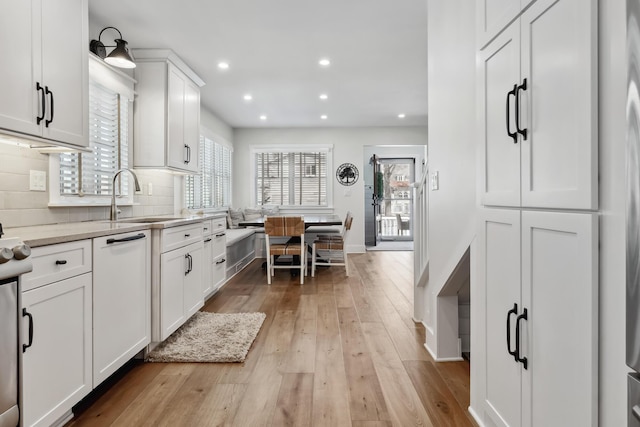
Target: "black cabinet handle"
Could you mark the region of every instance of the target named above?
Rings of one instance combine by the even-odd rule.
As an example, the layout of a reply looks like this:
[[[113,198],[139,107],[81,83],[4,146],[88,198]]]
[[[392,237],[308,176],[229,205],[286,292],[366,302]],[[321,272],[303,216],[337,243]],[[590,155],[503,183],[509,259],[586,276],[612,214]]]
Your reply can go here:
[[[507,92],[506,103],[506,128],[508,136],[512,138],[514,143],[517,143],[517,132],[511,132],[510,127],[510,105],[509,100],[511,96],[516,96],[517,90],[517,85],[514,84],[513,88],[511,91]]]
[[[527,313],[527,308],[524,308],[523,313],[517,317],[516,322],[516,361],[522,363],[525,370],[526,370],[528,366],[528,362],[527,357],[520,357],[520,320],[528,320]]]
[[[33,318],[32,314],[29,313],[26,308],[23,308],[22,313],[23,317],[27,316],[29,318],[29,322],[28,335],[29,339],[28,344],[23,344],[23,350],[22,348],[23,353],[25,352],[27,348],[31,347],[33,343],[33,339],[34,329]]]
[[[204,243],[207,243],[212,241],[212,239],[210,238],[208,238],[204,240]]]
[[[141,233],[136,235],[118,239],[114,239],[114,238],[107,239],[106,243],[109,244],[125,242],[137,240],[147,237],[144,233]]]
[[[187,262],[187,267],[184,274],[185,276],[189,274],[190,270],[189,269],[190,264],[189,259],[189,254],[185,254],[184,257],[184,258]]]
[[[219,233],[221,234],[216,234],[215,238],[216,237],[223,237],[227,234],[225,233]]]
[[[56,260],[55,264],[58,265],[65,265],[67,264],[67,260]]]
[[[507,349],[508,353],[513,356],[517,363],[517,350],[511,350],[511,325],[510,320],[512,315],[517,315],[518,307],[516,303],[514,303],[513,308],[507,312],[506,326],[507,330],[506,331]],[[517,348],[517,343],[515,347]]]
[[[224,258],[216,262],[216,265],[218,265],[226,262],[226,258],[225,260]]]
[[[527,79],[525,78],[522,84],[517,87],[515,101],[516,128],[517,132],[522,135],[524,140],[527,140],[527,129],[520,128],[520,112],[519,108],[520,102],[520,90],[527,90]]]
[[[37,117],[37,124],[39,125],[44,118],[46,113],[46,98],[45,91],[43,85],[42,87],[38,81],[36,84],[36,90],[40,92],[41,92],[41,115]]]
[[[186,153],[186,159],[184,161],[185,164],[188,164],[190,161],[190,147],[186,144],[184,144],[184,146]]]
[[[53,122],[54,118],[54,96],[53,92],[48,89],[48,86],[45,86],[45,94],[50,95],[49,100],[50,98],[50,110],[49,119],[45,119],[45,127],[49,127],[49,123],[50,124]]]
[[[189,274],[193,269],[193,259],[191,255],[189,254],[185,254],[185,258],[187,261],[187,269],[185,272],[185,276]]]

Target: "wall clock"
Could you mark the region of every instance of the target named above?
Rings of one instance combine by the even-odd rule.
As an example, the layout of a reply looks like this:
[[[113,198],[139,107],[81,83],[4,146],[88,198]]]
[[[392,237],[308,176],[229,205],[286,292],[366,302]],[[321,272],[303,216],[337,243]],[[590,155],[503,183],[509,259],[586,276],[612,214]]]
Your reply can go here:
[[[339,183],[345,186],[349,186],[354,184],[358,180],[359,174],[358,170],[356,166],[350,163],[343,163],[337,168],[336,173],[336,177]]]

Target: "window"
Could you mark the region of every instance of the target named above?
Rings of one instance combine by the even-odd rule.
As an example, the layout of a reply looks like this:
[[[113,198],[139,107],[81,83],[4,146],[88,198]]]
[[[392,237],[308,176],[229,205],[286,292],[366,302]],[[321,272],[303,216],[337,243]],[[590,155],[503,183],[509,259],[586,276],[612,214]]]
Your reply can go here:
[[[255,198],[257,205],[306,206],[328,206],[327,187],[327,178],[329,149],[322,149],[305,151],[267,150],[254,151],[255,171],[255,187],[256,191]]]
[[[100,58],[89,57],[89,120],[88,127],[90,152],[55,154],[49,156],[50,175],[49,186],[50,206],[100,206],[109,205],[112,192],[112,180],[115,173],[119,168],[130,167],[134,87],[134,80],[106,65]],[[133,193],[129,174],[123,174],[119,180],[115,190],[117,195],[124,199],[119,204],[133,204]]]
[[[116,92],[109,89],[92,80],[89,87],[89,133],[91,153],[66,153],[60,154],[60,195],[65,196],[110,196],[112,191],[111,182],[116,171],[121,168],[129,167],[129,101]],[[128,179],[120,179],[117,194],[127,195],[129,191]]]
[[[185,180],[185,204],[189,209],[209,208],[229,206],[231,201],[231,156],[232,150],[226,145],[218,143],[207,137],[201,135],[200,142],[200,174],[187,176]]]

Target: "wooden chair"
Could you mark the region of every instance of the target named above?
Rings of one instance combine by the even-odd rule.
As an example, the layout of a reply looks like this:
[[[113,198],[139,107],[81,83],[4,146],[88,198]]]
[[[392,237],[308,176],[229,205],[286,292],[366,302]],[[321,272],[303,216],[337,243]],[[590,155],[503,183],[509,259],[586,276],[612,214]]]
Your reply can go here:
[[[349,269],[346,248],[346,237],[351,227],[353,220],[353,216],[348,211],[344,224],[343,232],[338,235],[331,234],[329,235],[319,235],[314,241],[312,247],[312,265],[311,274],[314,278],[317,265],[332,266],[345,266],[346,276],[349,276]]]
[[[274,274],[276,268],[280,269],[284,268],[289,269],[296,268],[300,268],[300,284],[304,284],[304,278],[306,271],[307,246],[304,239],[304,233],[305,229],[303,216],[274,216],[272,217],[266,217],[264,222],[265,234],[265,240],[267,256],[267,278],[268,284],[271,284],[271,279]],[[294,263],[286,265],[275,265],[275,258],[283,255],[291,255],[294,261],[299,258],[299,263]],[[274,237],[289,237],[288,241],[283,243],[269,241]]]
[[[405,221],[403,221],[400,214],[396,214],[397,226],[397,233],[398,235],[402,235],[404,230],[409,231],[410,231],[410,222],[409,220]]]

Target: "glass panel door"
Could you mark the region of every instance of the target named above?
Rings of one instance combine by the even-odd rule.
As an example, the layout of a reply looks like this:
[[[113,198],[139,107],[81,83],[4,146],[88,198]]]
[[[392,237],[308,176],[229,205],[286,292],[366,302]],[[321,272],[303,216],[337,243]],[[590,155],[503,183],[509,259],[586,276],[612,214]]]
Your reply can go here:
[[[381,158],[379,161],[378,172],[376,177],[379,181],[379,194],[376,218],[378,240],[413,240],[413,189],[411,185],[414,181],[414,174],[415,158]]]

